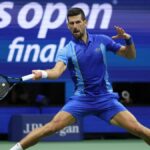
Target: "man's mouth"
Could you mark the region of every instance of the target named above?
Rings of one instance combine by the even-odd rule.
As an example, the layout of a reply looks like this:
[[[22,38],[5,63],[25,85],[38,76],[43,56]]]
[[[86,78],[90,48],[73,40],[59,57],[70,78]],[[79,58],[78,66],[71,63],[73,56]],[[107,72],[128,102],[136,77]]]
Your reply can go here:
[[[75,33],[75,34],[80,32],[77,30],[76,30],[72,32]]]

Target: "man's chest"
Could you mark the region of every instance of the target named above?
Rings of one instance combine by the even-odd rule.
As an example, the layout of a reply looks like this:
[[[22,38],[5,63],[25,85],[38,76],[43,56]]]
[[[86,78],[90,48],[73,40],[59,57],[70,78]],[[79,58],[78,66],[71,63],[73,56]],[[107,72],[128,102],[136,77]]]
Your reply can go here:
[[[92,43],[88,45],[76,45],[74,48],[74,54],[72,56],[72,61],[81,65],[87,65],[92,63],[96,64],[104,62],[103,61],[104,54],[105,50],[105,46],[97,43]]]

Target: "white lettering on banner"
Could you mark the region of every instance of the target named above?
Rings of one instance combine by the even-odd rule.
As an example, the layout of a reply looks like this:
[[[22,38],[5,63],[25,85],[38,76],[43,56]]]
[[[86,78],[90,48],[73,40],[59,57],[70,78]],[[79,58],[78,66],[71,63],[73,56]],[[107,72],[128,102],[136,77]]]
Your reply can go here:
[[[102,20],[102,21],[99,27],[102,29],[107,29],[109,25],[110,20],[112,15],[112,6],[110,4],[106,3],[107,4],[98,5],[100,4],[93,4],[89,18],[88,24],[87,27],[91,29],[93,29],[95,27],[98,16],[101,11],[105,12],[104,13]]]
[[[39,23],[42,18],[43,13],[43,9],[41,5],[40,4],[35,2],[31,2],[31,3],[26,4],[28,5],[23,6],[18,15],[18,23],[20,26],[21,27],[25,29],[29,29],[34,27]],[[28,13],[32,10],[34,11],[34,14],[31,20],[30,18],[30,21],[27,21],[27,17]]]
[[[48,29],[55,29],[59,27],[64,23],[66,16],[67,12],[67,8],[65,4],[61,3],[51,4],[53,3],[48,3],[46,7],[45,12],[43,16],[43,17],[40,28],[38,35],[38,38],[45,38],[47,33]],[[53,15],[56,10],[58,11],[58,14],[54,21],[51,20]]]
[[[12,9],[14,5],[13,4],[12,2],[4,2],[0,3],[0,28],[4,28],[8,26],[11,22],[11,18],[10,14],[5,10],[8,9]]]
[[[17,43],[19,42],[23,42],[24,41],[24,37],[18,37],[13,40],[12,44],[9,45],[10,50],[9,53],[7,61],[10,62],[11,62],[14,56],[15,50],[19,50],[18,51],[16,58],[16,62],[19,62],[21,59],[23,53],[24,45],[20,44]]]
[[[14,60],[17,62],[22,62],[20,61],[27,62],[31,59],[31,54],[33,54],[32,57],[32,62],[37,62],[38,60],[42,62],[53,62],[54,60],[55,55],[57,51],[58,50],[65,46],[66,38],[64,37],[61,38],[58,47],[58,49],[56,44],[49,44],[45,46],[41,49],[39,44],[27,44],[25,47],[25,44],[23,42],[25,41],[24,37],[16,37],[9,46],[10,50],[9,52],[7,61],[10,62],[12,62]]]
[[[79,132],[79,126],[77,125],[72,125],[68,126],[57,132],[55,133],[62,137],[66,136],[68,134],[79,134],[80,130]],[[41,123],[27,123],[26,122],[25,127],[22,132],[24,133],[22,134],[27,134],[31,132],[31,131],[35,129],[43,126],[43,124]]]
[[[78,7],[83,9],[86,17],[89,15],[87,27],[89,29],[94,29],[96,25],[97,21],[97,19],[100,13],[103,12],[104,12],[104,14],[102,18],[101,24],[98,26],[102,29],[107,29],[109,25],[112,14],[112,5],[108,4],[110,3],[99,4],[97,3],[92,5],[91,10],[91,12],[89,6],[85,3],[78,3],[72,6],[73,7]]]
[[[13,41],[9,44],[9,49],[7,61],[10,62],[29,62],[27,61],[35,62],[39,61],[40,62],[53,62],[54,60],[55,55],[57,51],[65,46],[66,38],[64,37],[60,37],[60,39],[59,43],[55,44],[50,43],[41,48],[39,39],[44,39],[47,35],[49,30],[51,30],[59,28],[63,25],[66,20],[67,10],[67,6],[68,5],[63,2],[59,2],[53,3],[47,2],[44,7],[40,3],[36,2],[29,2],[23,5],[18,9],[12,13],[14,6],[17,2],[11,2],[7,1],[9,2],[1,2],[0,5],[0,28],[4,28],[8,27],[11,23],[13,18],[16,18],[17,23],[16,24],[16,28],[20,28],[22,29],[29,30],[33,29],[38,26],[39,27],[35,29],[38,29],[37,33],[37,37],[35,37],[35,42],[36,40],[38,41],[34,44],[29,44],[31,43],[26,44],[25,38],[28,38],[23,36],[14,37]],[[87,18],[88,23],[87,26],[88,29],[93,29],[97,27],[97,26],[101,29],[108,29],[112,15],[112,4],[108,3],[104,3],[100,4],[98,3],[94,3],[90,5],[86,3],[82,2],[78,2],[71,6],[74,7],[79,7],[83,9]],[[17,16],[11,16],[15,14]],[[26,32],[28,31],[22,31],[24,32],[22,33]],[[100,20],[98,19],[101,18]]]
[[[27,123],[26,122],[25,127],[23,130],[23,134],[27,134],[33,130],[37,128],[42,127],[44,125],[41,123]]]
[[[59,134],[61,136],[66,136],[68,134],[78,134],[79,132],[79,126],[77,125],[71,125],[73,126],[68,126],[56,133]]]
[[[37,38],[45,38],[49,29],[56,29],[60,27],[66,20],[67,9],[67,5],[64,3],[47,3],[45,9],[45,11],[43,8],[41,4],[36,2],[31,2],[26,4],[19,9],[19,11],[17,15],[17,20],[19,27],[23,28],[24,29],[31,29],[35,27],[36,25],[40,24],[39,30],[37,34]],[[90,8],[88,4],[84,3],[77,3],[72,6],[73,7],[79,7],[83,8],[84,11],[86,16],[87,16],[88,22],[87,28],[91,29],[95,28],[97,23],[99,23],[99,28],[103,29],[107,29],[109,27],[110,21],[112,14],[112,5],[109,3],[105,3],[101,4],[97,3],[93,3]],[[2,20],[0,23],[0,27],[3,28],[7,27],[11,22],[12,18],[11,14],[6,11],[5,9],[13,9],[14,2],[4,2],[0,4],[0,16]],[[27,16],[29,15],[31,11],[33,11],[33,16],[29,19],[31,20],[27,20]],[[97,19],[101,12],[103,12],[102,15],[102,20]],[[55,12],[55,15],[57,11],[57,16],[55,16],[55,20],[53,20],[54,14]]]
[[[51,4],[47,4],[47,5],[42,21],[40,29],[38,34],[38,38],[45,38],[47,34],[49,28],[50,29],[55,29],[61,26],[64,22],[66,17],[65,17],[67,13],[67,7],[62,3],[58,3],[52,6]],[[90,9],[86,3],[78,3],[73,6],[74,7],[79,7],[83,9],[85,13],[86,16],[90,15],[89,16],[88,21],[87,28],[92,29],[94,29],[96,25],[99,14],[103,11],[104,13],[102,20],[99,27],[103,29],[107,29],[109,25],[112,14],[112,6],[110,4],[106,3],[99,5],[101,4],[93,4],[90,12]],[[51,22],[50,19],[55,11],[56,9],[60,12],[56,19],[55,18],[55,22]]]
[[[40,46],[37,44],[32,44],[34,45],[28,44],[26,48],[25,54],[24,55],[23,62],[28,62],[28,61],[30,57],[31,52],[35,51],[34,52],[34,53],[32,61],[35,62],[38,60],[38,57],[40,53]],[[20,58],[20,60],[21,60],[21,59]]]

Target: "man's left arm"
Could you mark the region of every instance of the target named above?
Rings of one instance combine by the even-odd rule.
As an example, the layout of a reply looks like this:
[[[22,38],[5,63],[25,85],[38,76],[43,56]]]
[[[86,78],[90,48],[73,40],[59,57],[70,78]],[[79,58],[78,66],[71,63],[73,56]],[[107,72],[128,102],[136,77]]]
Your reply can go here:
[[[120,27],[116,26],[115,25],[115,30],[116,28],[117,35],[112,37],[114,39],[116,39],[121,38],[125,40],[126,45],[120,47],[120,48],[117,53],[119,55],[129,59],[132,59],[136,58],[136,51],[134,43],[132,39],[131,35],[130,35],[124,31],[125,30]]]

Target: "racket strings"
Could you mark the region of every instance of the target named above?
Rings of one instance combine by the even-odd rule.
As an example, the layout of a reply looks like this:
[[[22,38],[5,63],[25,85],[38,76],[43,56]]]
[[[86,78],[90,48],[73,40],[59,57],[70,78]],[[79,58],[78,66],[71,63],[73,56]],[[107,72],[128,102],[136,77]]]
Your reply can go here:
[[[7,80],[7,79],[1,76],[0,77],[0,98],[1,100],[4,96],[5,98],[5,96],[9,91],[11,85],[10,84]]]

